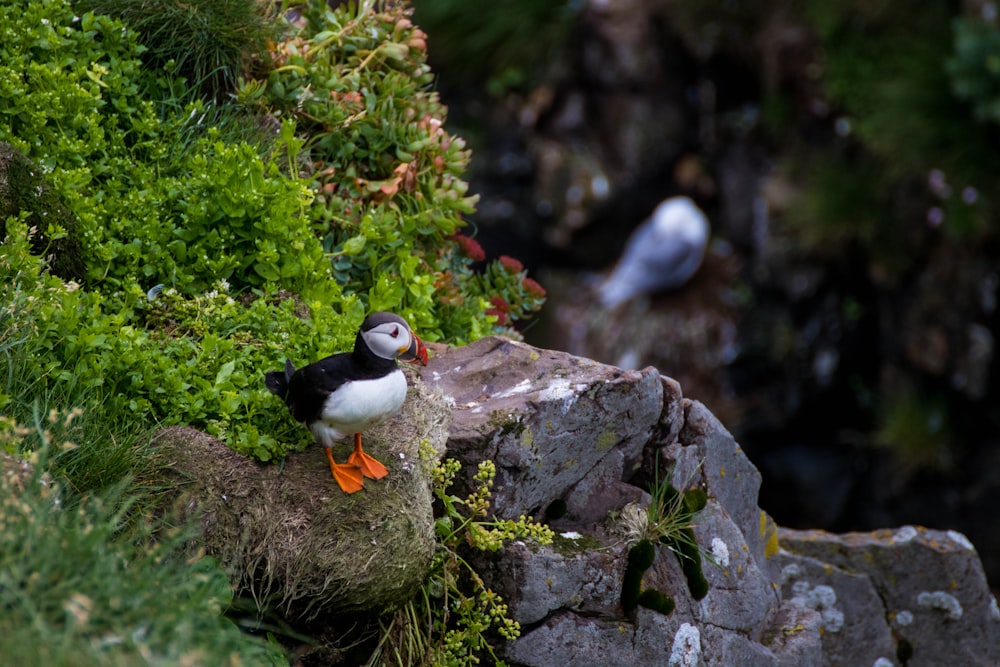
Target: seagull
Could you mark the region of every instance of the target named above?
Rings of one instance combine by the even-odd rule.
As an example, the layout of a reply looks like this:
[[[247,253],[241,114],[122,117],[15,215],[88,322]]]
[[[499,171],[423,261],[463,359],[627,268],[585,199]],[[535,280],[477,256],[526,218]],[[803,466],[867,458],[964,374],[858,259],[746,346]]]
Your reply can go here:
[[[610,276],[598,286],[599,297],[605,308],[612,308],[640,294],[678,288],[687,282],[699,268],[704,257],[709,237],[710,227],[705,215],[688,197],[672,197],[660,203],[650,218],[643,222],[631,235],[620,258]]]
[[[362,432],[394,415],[403,404],[407,391],[406,377],[396,360],[427,365],[427,349],[402,317],[386,311],[369,314],[359,329],[353,351],[335,354],[296,370],[290,360],[286,360],[284,370],[267,372],[265,376],[266,388],[285,401],[293,417],[307,426],[324,449],[334,478],[345,494],[362,490],[364,478],[381,479],[389,473],[384,465],[362,450]],[[333,442],[353,435],[354,450],[345,463],[336,463],[331,452]]]

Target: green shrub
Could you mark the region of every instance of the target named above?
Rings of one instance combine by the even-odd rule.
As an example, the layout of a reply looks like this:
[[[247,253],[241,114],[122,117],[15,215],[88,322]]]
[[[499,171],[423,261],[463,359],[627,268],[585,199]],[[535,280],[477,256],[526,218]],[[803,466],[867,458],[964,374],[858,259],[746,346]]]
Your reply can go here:
[[[36,164],[77,224],[71,231],[54,222],[34,233],[8,225],[0,271],[7,287],[17,284],[33,305],[16,316],[35,318],[37,365],[29,370],[31,391],[57,393],[72,385],[96,391],[109,412],[129,415],[136,424],[190,424],[222,438],[237,450],[267,462],[309,442],[264,388],[260,375],[289,358],[301,364],[350,347],[358,325],[370,310],[398,311],[428,340],[468,341],[495,331],[515,334],[511,324],[539,309],[545,293],[514,259],[500,258],[477,271],[484,254],[473,240],[457,233],[473,203],[461,178],[469,153],[440,127],[445,110],[431,91],[421,35],[400,7],[331,10],[317,0],[302,7],[305,27],[275,47],[274,69],[262,79],[248,78],[239,94],[244,104],[199,102],[173,73],[142,66],[143,40],[117,20],[88,13],[77,16],[63,0],[0,1],[0,28],[5,34],[0,71],[0,136]],[[53,281],[32,254],[40,232],[52,240],[71,234],[83,259],[82,284]],[[21,391],[18,400],[29,405],[32,397]]]
[[[0,419],[0,445],[27,455],[32,464],[27,467],[19,460],[0,455],[0,629],[0,652],[6,664],[44,667],[154,664],[163,665],[287,665],[279,649],[247,636],[221,614],[231,602],[232,592],[226,575],[210,558],[189,556],[187,548],[188,533],[136,517],[131,509],[142,499],[125,491],[126,479],[94,495],[76,496],[45,471],[50,460],[78,446],[73,421],[78,414],[61,415],[54,412],[27,428],[6,419]]]
[[[473,269],[485,257],[473,240],[454,235],[465,224],[461,216],[472,212],[477,197],[467,195],[468,185],[461,179],[470,158],[462,138],[450,136],[442,125],[447,111],[430,88],[433,78],[426,63],[426,35],[413,25],[403,4],[390,4],[380,9],[363,4],[331,11],[324,2],[312,0],[304,5],[299,29],[276,48],[273,68],[263,80],[248,80],[239,94],[244,103],[262,105],[282,118],[292,118],[309,139],[306,143],[318,187],[312,216],[322,224],[323,247],[330,255],[335,276],[346,292],[360,296],[368,310],[396,310],[427,337],[464,343],[496,330],[512,334],[511,323],[540,309],[545,292],[518,271],[518,280],[510,281],[494,259],[483,273]],[[491,310],[497,297],[512,305],[504,318]]]
[[[407,667],[411,665],[435,665],[461,667],[480,664],[482,658],[488,657],[496,664],[501,665],[490,639],[495,635],[511,641],[520,636],[520,624],[507,616],[508,608],[501,597],[487,585],[463,555],[468,549],[493,553],[515,540],[527,540],[542,545],[551,544],[554,535],[551,529],[524,516],[516,520],[501,520],[488,516],[496,468],[492,461],[481,462],[473,479],[473,491],[463,499],[448,492],[461,465],[455,458],[432,464],[433,490],[440,509],[435,528],[439,544],[428,579],[414,600],[394,614],[382,619],[382,637],[367,663],[368,667]]]
[[[135,30],[144,49],[142,59],[150,69],[168,71],[184,79],[190,87],[218,98],[235,89],[241,76],[249,70],[255,57],[265,52],[268,41],[278,36],[278,23],[262,11],[269,5],[252,0],[201,0],[197,2],[184,2],[180,0],[163,0],[153,3],[143,0],[76,0],[77,11],[108,15],[120,19]]]

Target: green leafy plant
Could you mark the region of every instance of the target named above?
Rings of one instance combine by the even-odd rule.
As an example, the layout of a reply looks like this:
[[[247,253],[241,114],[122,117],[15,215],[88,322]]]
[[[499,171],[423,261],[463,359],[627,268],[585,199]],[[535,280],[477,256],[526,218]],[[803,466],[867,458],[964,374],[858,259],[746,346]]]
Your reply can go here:
[[[615,519],[616,529],[630,546],[621,599],[623,608],[628,612],[641,605],[669,614],[673,607],[673,599],[653,589],[643,590],[641,584],[643,574],[654,562],[656,545],[664,546],[674,553],[688,582],[689,591],[694,599],[700,600],[708,593],[708,585],[701,568],[703,552],[694,535],[695,515],[705,507],[708,499],[705,491],[697,487],[680,492],[671,485],[668,475],[661,480],[657,474],[650,486],[651,501],[644,509],[634,503],[627,505]]]
[[[129,480],[123,479],[94,494],[76,495],[50,470],[54,462],[79,448],[80,411],[61,413],[54,410],[47,414],[36,412],[28,427],[8,418],[0,418],[0,446],[21,458],[0,455],[0,604],[0,653],[8,663],[29,666],[92,666],[149,664],[288,665],[278,648],[241,633],[223,614],[233,595],[226,574],[209,558],[188,555],[189,531],[144,518],[133,509],[146,500],[127,490]]]
[[[474,568],[461,554],[468,549],[491,552],[516,539],[527,539],[539,544],[550,544],[553,538],[552,530],[523,516],[514,521],[489,518],[490,496],[496,469],[492,461],[481,462],[473,479],[474,489],[466,498],[450,495],[449,489],[462,464],[452,458],[433,464],[434,493],[442,510],[436,524],[438,547],[429,579],[415,600],[391,617],[383,626],[383,640],[368,665],[430,665],[456,667],[478,664],[481,656],[487,656],[497,664],[501,664],[488,638],[492,632],[505,639],[516,639],[520,633],[519,624],[507,616],[507,608],[500,596],[488,588]]]
[[[309,137],[306,144],[316,192],[311,215],[323,225],[319,232],[336,279],[346,292],[360,296],[369,310],[397,310],[429,338],[465,342],[494,331],[517,335],[511,324],[539,310],[545,293],[522,280],[497,282],[497,271],[476,272],[474,264],[484,259],[454,234],[465,224],[461,217],[473,211],[477,197],[467,195],[468,185],[462,178],[470,157],[464,141],[444,130],[446,110],[431,87],[433,79],[426,61],[426,36],[409,18],[410,11],[401,3],[360,3],[332,10],[323,2],[312,0],[303,4],[297,28],[275,48],[272,68],[260,79],[247,79],[239,94],[244,103],[271,110],[277,117],[294,119],[297,129]],[[503,318],[491,311],[494,296],[518,305]]]
[[[235,89],[241,76],[251,68],[254,59],[264,52],[268,42],[278,37],[279,23],[265,13],[266,4],[250,0],[203,0],[199,2],[183,2],[179,0],[169,0],[152,3],[142,0],[77,0],[78,10],[111,16],[121,20],[135,30],[144,49],[142,59],[150,69],[166,71],[185,79],[191,89],[201,91],[217,98]]]

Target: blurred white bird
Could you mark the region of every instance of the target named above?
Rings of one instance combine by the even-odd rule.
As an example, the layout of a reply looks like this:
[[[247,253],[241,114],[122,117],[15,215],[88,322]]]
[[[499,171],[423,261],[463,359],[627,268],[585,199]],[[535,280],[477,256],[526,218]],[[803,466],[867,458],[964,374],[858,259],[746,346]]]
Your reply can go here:
[[[705,254],[710,232],[708,220],[704,213],[688,197],[674,197],[664,201],[656,208],[651,217],[642,223],[629,238],[622,254],[610,276],[598,287],[599,297],[605,307],[612,308],[640,294],[680,287],[690,279],[700,266]]]

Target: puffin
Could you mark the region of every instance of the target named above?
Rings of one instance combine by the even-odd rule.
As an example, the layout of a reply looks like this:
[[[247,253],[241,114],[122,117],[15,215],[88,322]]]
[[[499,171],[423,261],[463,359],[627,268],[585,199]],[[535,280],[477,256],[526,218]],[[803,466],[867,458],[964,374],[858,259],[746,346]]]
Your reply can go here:
[[[381,479],[389,473],[384,465],[362,450],[362,432],[396,414],[404,402],[407,391],[406,378],[396,359],[425,366],[428,361],[426,346],[401,316],[388,312],[376,312],[367,316],[359,329],[352,352],[337,353],[298,369],[287,358],[284,370],[267,372],[264,379],[267,389],[284,400],[293,418],[307,426],[324,449],[334,479],[345,493],[355,493],[363,488],[364,478]],[[353,435],[354,449],[345,463],[336,463],[331,450],[333,443]]]
[[[604,307],[611,309],[640,294],[680,288],[693,276],[700,266],[705,255],[710,233],[708,218],[689,197],[678,196],[666,199],[657,206],[652,215],[635,230],[628,240],[621,256],[611,274],[598,288],[598,295]]]

